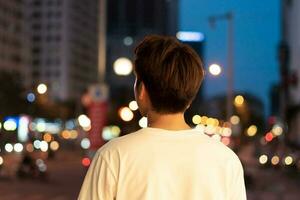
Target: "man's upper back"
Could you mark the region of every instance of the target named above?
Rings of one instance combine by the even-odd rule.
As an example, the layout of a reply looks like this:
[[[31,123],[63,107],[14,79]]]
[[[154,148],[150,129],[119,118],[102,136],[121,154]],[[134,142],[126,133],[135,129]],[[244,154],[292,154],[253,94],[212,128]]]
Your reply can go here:
[[[104,146],[98,151],[88,173],[83,185],[79,199],[128,199],[132,200],[139,199],[183,199],[187,200],[198,199],[246,199],[245,192],[242,167],[238,158],[231,150],[221,143],[194,129],[181,131],[169,131],[161,129],[151,128],[145,128],[126,136],[115,139]]]

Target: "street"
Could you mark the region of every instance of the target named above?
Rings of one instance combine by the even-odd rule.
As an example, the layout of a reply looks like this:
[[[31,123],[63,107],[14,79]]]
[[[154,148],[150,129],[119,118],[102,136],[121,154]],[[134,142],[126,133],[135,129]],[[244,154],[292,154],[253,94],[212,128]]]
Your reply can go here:
[[[70,152],[63,152],[58,153],[54,160],[50,160],[47,162],[48,166],[48,176],[46,181],[40,180],[34,180],[30,179],[24,180],[20,180],[16,178],[0,178],[0,200],[20,200],[18,199],[26,200],[73,200],[77,197],[85,174],[85,170],[81,164],[80,155],[77,151],[73,152],[69,151]]]
[[[31,179],[21,180],[14,177],[0,178],[0,188],[1,200],[68,200],[76,199],[78,195],[83,179],[86,170],[82,167],[80,152],[76,151],[64,151],[59,153],[58,153],[54,159],[47,162],[48,166],[48,173],[49,175],[46,181],[35,179]],[[251,183],[247,184],[247,192],[248,200],[295,200],[299,199],[300,193],[298,187],[300,180],[294,177],[290,177],[287,173],[279,170],[267,168],[260,168],[258,164],[252,163],[246,165],[245,171],[251,178]],[[245,178],[247,182],[249,179]]]

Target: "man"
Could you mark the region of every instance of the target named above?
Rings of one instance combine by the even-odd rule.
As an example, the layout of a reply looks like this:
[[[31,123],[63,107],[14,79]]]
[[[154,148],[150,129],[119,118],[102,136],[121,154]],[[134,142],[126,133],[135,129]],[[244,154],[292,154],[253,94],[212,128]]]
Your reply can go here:
[[[135,97],[142,115],[148,117],[148,127],[111,141],[98,150],[87,173],[78,200],[85,200],[171,200],[246,200],[242,166],[237,156],[228,148],[220,142],[213,139],[198,130],[190,128],[184,119],[184,113],[192,102],[197,93],[204,76],[203,66],[197,54],[189,47],[171,37],[155,36],[147,36],[135,49],[136,58],[134,62],[136,79],[134,87]]]

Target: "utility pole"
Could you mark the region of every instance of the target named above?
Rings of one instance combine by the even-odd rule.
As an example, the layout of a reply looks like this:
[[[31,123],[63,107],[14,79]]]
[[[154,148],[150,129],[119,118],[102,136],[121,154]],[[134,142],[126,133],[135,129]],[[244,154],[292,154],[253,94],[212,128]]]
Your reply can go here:
[[[98,29],[99,33],[98,42],[98,82],[100,83],[104,83],[105,79],[106,65],[106,19],[107,21],[106,14],[106,0],[99,0],[99,24]]]
[[[227,37],[227,88],[226,109],[226,119],[229,121],[233,113],[233,104],[234,76],[234,25],[233,21],[234,17],[232,12],[229,12],[224,14],[211,16],[209,18],[209,22],[213,28],[217,20],[225,20],[228,22]]]

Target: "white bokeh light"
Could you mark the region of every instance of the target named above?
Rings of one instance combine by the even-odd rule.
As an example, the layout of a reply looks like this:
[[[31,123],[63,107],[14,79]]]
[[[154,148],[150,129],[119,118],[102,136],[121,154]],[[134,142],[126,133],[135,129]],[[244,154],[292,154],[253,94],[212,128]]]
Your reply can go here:
[[[213,76],[217,76],[220,75],[221,71],[222,71],[220,65],[216,64],[213,64],[209,66],[209,71]]]
[[[81,127],[86,128],[91,126],[91,120],[85,115],[83,114],[78,117],[78,122]]]
[[[119,58],[114,62],[113,67],[116,74],[122,76],[126,76],[130,74],[132,72],[133,66],[132,62],[127,58],[123,57],[122,57],[120,58]]]
[[[7,152],[12,152],[13,150],[13,145],[9,143],[5,144],[5,147],[4,147]]]
[[[16,143],[14,146],[14,151],[19,153],[20,152],[24,151],[23,150],[23,145],[20,143]]]
[[[146,128],[148,123],[147,117],[142,117],[139,121],[139,126],[142,128]]]
[[[83,149],[89,149],[90,147],[90,140],[88,138],[84,138],[82,139],[80,144]]]
[[[47,87],[44,83],[42,83],[38,85],[37,88],[37,92],[40,94],[45,94],[46,93],[48,88]]]
[[[119,114],[122,120],[127,122],[132,120],[134,116],[133,112],[129,109],[131,108],[125,107],[124,107],[119,110]]]
[[[129,108],[133,111],[139,110],[138,109],[138,105],[136,101],[131,101],[129,104]]]

